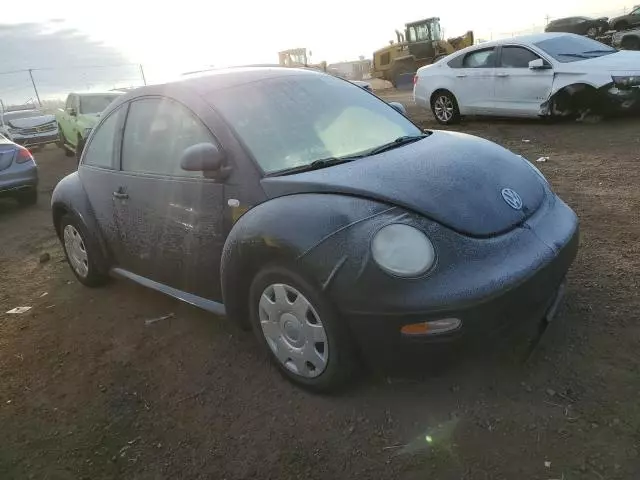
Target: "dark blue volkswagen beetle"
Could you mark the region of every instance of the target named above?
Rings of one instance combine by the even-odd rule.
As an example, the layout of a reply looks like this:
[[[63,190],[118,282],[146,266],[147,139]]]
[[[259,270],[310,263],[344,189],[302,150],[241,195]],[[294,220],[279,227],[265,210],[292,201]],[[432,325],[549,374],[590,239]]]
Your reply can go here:
[[[142,87],[123,96],[110,106],[89,138],[78,169],[58,184],[52,197],[53,221],[75,275],[84,285],[98,286],[114,273],[253,328],[281,371],[290,379],[312,389],[327,390],[340,385],[353,374],[361,352],[381,356],[415,343],[428,350],[430,341],[473,339],[510,323],[541,322],[555,310],[566,272],[576,255],[579,223],[573,211],[553,193],[541,173],[524,159],[491,142],[463,134],[439,131],[425,132],[380,99],[349,82],[308,70],[257,67],[225,70],[164,85]]]

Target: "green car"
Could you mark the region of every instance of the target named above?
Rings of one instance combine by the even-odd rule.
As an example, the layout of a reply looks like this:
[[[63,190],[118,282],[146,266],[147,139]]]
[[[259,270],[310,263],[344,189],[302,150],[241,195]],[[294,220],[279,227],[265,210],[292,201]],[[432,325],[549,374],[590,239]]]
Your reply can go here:
[[[92,129],[98,122],[100,114],[106,107],[122,93],[120,92],[109,92],[105,93],[70,93],[67,98],[64,109],[60,109],[56,114],[59,136],[58,145],[64,149],[67,156],[75,155],[79,159],[83,148],[87,138]]]

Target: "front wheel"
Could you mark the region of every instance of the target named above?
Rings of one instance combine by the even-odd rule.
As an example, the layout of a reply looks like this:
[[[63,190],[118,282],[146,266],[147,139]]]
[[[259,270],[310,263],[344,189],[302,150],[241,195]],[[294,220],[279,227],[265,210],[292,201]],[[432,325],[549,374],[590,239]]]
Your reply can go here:
[[[58,144],[64,151],[65,152],[65,156],[70,157],[74,155],[72,151],[68,148],[66,139],[63,132],[61,128],[59,126],[59,137]]]
[[[253,280],[250,291],[250,317],[253,329],[260,342],[265,346],[271,358],[283,375],[295,383],[308,389],[320,392],[328,392],[344,385],[356,370],[357,362],[354,348],[351,341],[348,328],[320,290],[309,283],[302,276],[287,268],[279,266],[269,266],[260,271]]]
[[[441,91],[435,93],[432,99],[431,106],[434,116],[438,122],[445,125],[458,124],[461,118],[457,102],[454,96],[449,92],[445,91]]]
[[[85,144],[85,140],[84,140],[80,137],[78,137],[78,139],[76,149],[76,159],[78,164],[79,164],[81,157]]]

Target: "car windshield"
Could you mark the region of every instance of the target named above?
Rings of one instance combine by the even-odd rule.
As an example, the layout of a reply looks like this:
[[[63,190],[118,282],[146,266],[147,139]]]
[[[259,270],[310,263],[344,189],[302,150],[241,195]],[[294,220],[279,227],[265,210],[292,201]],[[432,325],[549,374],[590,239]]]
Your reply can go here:
[[[23,118],[27,118],[38,117],[44,115],[42,112],[35,110],[26,110],[22,111],[18,111],[6,112],[2,115],[5,122],[9,121]]]
[[[91,96],[80,96],[80,113],[85,114],[94,114],[102,112],[118,95],[93,95]]]
[[[535,43],[536,46],[550,55],[559,62],[566,63],[579,61],[615,53],[617,50],[602,43],[589,38],[575,35],[563,35]]]
[[[394,109],[363,89],[348,82],[326,75],[301,74],[275,78],[212,92],[212,103],[234,129],[266,174],[307,166],[316,160],[360,155],[404,136],[418,136],[423,132]]]

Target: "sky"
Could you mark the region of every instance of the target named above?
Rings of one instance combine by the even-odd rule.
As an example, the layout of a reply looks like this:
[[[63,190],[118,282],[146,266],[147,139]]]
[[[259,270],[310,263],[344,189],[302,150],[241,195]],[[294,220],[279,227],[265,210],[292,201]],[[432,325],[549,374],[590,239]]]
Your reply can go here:
[[[256,63],[277,63],[277,51],[304,46],[313,52],[311,62],[354,60],[360,55],[370,58],[373,51],[386,45],[406,22],[439,15],[446,37],[457,36],[473,29],[477,39],[497,38],[544,27],[546,17],[616,15],[633,6],[633,2],[584,0],[537,0],[533,2],[494,0],[427,3],[422,0],[404,0],[398,9],[389,7],[392,3],[327,0],[305,3],[293,0],[214,2],[187,0],[166,3],[129,0],[111,0],[105,4],[74,0],[31,0],[27,2],[13,2],[10,8],[4,8],[0,19],[0,98],[21,102],[34,93],[27,73],[1,73],[32,68],[35,80],[44,98],[59,96],[65,91],[109,88],[142,84],[138,63],[142,63],[149,83],[167,81],[183,72],[204,68]],[[95,66],[123,65],[110,68],[88,68]]]

